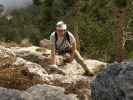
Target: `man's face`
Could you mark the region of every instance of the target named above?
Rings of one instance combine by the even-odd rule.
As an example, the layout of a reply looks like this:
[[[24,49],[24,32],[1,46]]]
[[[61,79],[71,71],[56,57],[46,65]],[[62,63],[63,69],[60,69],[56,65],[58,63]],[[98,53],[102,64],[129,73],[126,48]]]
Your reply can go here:
[[[63,30],[59,30],[58,28],[57,32],[60,34],[64,34],[65,31]]]

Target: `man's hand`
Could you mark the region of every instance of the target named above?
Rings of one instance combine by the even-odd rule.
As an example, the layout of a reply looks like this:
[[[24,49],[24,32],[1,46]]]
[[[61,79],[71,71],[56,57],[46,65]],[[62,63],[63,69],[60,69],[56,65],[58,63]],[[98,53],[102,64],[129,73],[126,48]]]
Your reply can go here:
[[[66,55],[64,61],[66,63],[71,63],[73,61],[73,57],[70,56],[72,55]]]
[[[73,60],[73,58],[71,57],[64,59],[64,62],[67,63],[71,63]]]
[[[66,63],[71,63],[73,60],[74,59],[68,58],[63,61]]]

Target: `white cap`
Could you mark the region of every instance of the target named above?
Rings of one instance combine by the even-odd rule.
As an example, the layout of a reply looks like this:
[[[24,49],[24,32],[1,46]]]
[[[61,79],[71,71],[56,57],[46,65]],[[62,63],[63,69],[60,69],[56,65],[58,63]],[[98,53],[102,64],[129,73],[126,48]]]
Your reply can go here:
[[[57,30],[66,30],[67,29],[67,25],[62,21],[58,21],[60,22],[57,22],[56,27]]]

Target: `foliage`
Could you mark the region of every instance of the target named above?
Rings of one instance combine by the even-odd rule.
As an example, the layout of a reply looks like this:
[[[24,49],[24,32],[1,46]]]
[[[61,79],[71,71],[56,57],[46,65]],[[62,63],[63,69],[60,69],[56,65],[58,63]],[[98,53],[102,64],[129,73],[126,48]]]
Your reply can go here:
[[[41,38],[48,38],[51,32],[54,31],[55,27],[55,23],[60,20],[61,20],[65,21],[68,25],[70,31],[74,34],[78,31],[79,37],[80,35],[81,49],[81,53],[86,57],[97,59],[105,61],[114,61],[115,55],[115,39],[116,33],[115,24],[114,9],[116,6],[120,8],[126,7],[127,5],[127,14],[125,21],[125,26],[129,27],[125,27],[125,31],[133,31],[133,27],[132,29],[133,23],[133,8],[131,4],[132,0],[120,0],[67,0],[41,0],[41,2],[38,0],[34,0],[36,5],[31,6],[25,9],[22,9],[18,11],[14,11],[11,15],[13,15],[13,19],[9,21],[4,18],[4,17],[0,19],[0,35],[1,39],[8,40],[13,40],[18,41],[24,38],[30,38],[33,42],[37,44]],[[133,50],[132,43],[126,43],[126,50],[125,52],[127,55]],[[75,32],[75,27],[77,28],[76,30]]]
[[[46,16],[51,19],[48,21],[48,19],[42,19],[45,23],[48,22],[49,24],[49,21],[54,23],[58,21],[59,20],[64,20],[69,26],[69,30],[73,32],[74,34],[74,26],[76,21],[78,25],[78,32],[80,37],[81,45],[81,53],[87,57],[95,58],[95,59],[99,58],[100,60],[104,60],[108,61],[111,60],[114,55],[114,38],[113,40],[114,32],[114,22],[112,14],[112,9],[108,6],[110,2],[106,1],[108,0],[103,0],[102,2],[99,0],[87,0],[89,1],[84,0],[80,0],[74,1],[76,0],[70,0],[66,2],[66,0],[53,0],[53,1],[51,5],[52,6],[46,5],[49,0],[45,0],[43,7],[44,8],[47,13],[48,10],[49,14],[48,14],[44,12],[44,16]],[[49,29],[54,29],[54,26],[53,26]],[[47,12],[46,9],[48,6],[49,8],[48,7]],[[50,12],[48,9],[51,9]]]
[[[115,5],[120,8],[123,8],[127,6],[127,0],[113,0]]]
[[[31,6],[26,9],[22,9],[13,11],[11,14],[6,17],[5,16],[1,18],[0,19],[0,35],[2,40],[7,41],[15,41],[19,42],[21,39],[26,38],[31,38],[33,42],[37,41],[41,36],[41,35],[40,31],[38,27],[40,18],[40,15],[38,14],[39,10],[38,9],[37,10],[35,6]],[[7,17],[12,17],[10,18],[12,19],[7,20],[9,19]],[[28,12],[27,10],[28,8]]]

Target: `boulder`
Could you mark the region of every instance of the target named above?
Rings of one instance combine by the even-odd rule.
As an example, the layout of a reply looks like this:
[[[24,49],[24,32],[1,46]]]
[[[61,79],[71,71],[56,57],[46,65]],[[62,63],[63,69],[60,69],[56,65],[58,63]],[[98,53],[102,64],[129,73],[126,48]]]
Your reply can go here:
[[[43,84],[45,85],[36,85],[30,88],[25,91],[22,91],[13,89],[9,89],[0,87],[0,99],[3,100],[78,100],[75,94],[65,94],[64,92],[64,88],[53,86],[47,85]]]
[[[106,67],[107,63],[96,60],[88,59],[89,60],[85,60],[85,64],[86,64],[89,70],[92,75],[96,75],[97,73],[102,71],[102,70],[106,69]]]
[[[29,61],[27,61],[22,58],[20,58],[18,57],[16,61],[13,65],[13,66],[18,67],[20,67],[27,70],[26,72],[30,73],[36,76],[38,76],[40,77],[38,78],[42,78],[44,74],[48,74],[46,70],[44,68],[43,69],[41,65],[34,63],[33,63]],[[34,77],[36,78],[38,77],[36,77]]]
[[[58,70],[60,69],[61,71],[65,73],[66,74],[78,74],[76,75],[80,74],[80,75],[84,74],[84,71],[80,64],[79,64],[74,60],[72,63],[68,64],[62,65],[58,67],[59,69],[55,69],[53,70],[54,69],[48,66],[49,64],[50,66],[50,60],[46,58],[49,58],[51,51],[47,49],[39,48],[41,47],[31,46],[33,47],[28,47],[24,48],[20,47],[14,47],[10,49],[14,52],[15,52],[16,56],[19,57],[26,59],[26,60],[40,64],[44,69],[46,69],[49,74],[60,74],[62,73]],[[44,56],[46,59],[43,59]]]
[[[55,68],[45,65],[40,64],[42,65],[44,69],[46,69],[49,74],[57,74],[70,75],[70,74],[73,75],[83,75],[85,71],[83,69],[80,64],[79,65],[75,59],[72,63],[67,63],[63,65],[63,64],[58,66],[57,68],[53,67]]]
[[[71,63],[63,64],[62,64],[59,66],[58,66],[57,70],[55,67],[54,69],[48,66],[50,63],[50,59],[49,59],[51,51],[47,49],[34,46],[25,48],[19,47],[14,47],[10,49],[13,50],[17,56],[17,57],[21,57],[32,62],[38,63],[39,64],[45,69],[46,69],[49,74],[63,74],[63,73],[67,75],[72,74],[80,75],[78,74],[83,75],[85,71],[84,70],[80,64],[75,60]],[[94,75],[107,67],[105,67],[106,65],[106,63],[100,61],[88,59],[89,60],[85,60],[85,62],[88,68],[92,74],[93,75]]]
[[[80,100],[91,100],[91,94],[90,87],[90,83],[93,79],[93,77],[87,77],[79,75],[64,75],[66,76],[57,74],[51,74],[53,75],[48,75],[44,77],[44,79],[45,83],[50,85],[57,86],[65,88],[65,93],[69,94],[70,93],[77,94],[79,99]]]
[[[2,47],[1,45],[0,48],[0,67],[4,66],[11,65],[16,61],[16,56],[10,49]]]
[[[22,90],[24,90],[34,85],[39,84],[47,84],[55,86],[63,87],[65,89],[65,93],[69,94],[70,93],[78,95],[78,98],[80,98],[80,100],[87,100],[89,99],[87,98],[91,98],[90,93],[90,85],[89,85],[92,80],[92,78],[74,74],[65,75],[54,74],[48,75],[46,71],[39,65],[35,63],[32,63],[21,58],[17,57],[17,59],[15,63],[11,66],[8,67],[0,68],[0,86],[10,88]],[[85,99],[86,97],[87,99]]]
[[[50,63],[50,61],[46,59],[46,60],[41,59],[43,58],[46,57],[44,58],[49,58],[50,54],[51,54],[51,50],[45,48],[41,48],[36,46],[32,46],[30,47],[11,47],[10,49],[15,53],[17,57],[20,57],[32,62],[33,62],[43,65],[49,65]]]
[[[131,61],[132,62],[128,62],[121,64],[112,64],[107,66],[107,69],[97,75],[96,79],[93,81],[91,85],[92,95],[93,100],[133,100],[133,62]]]
[[[39,57],[44,54],[44,53],[45,49],[41,49],[38,47],[26,47],[28,48],[14,47],[10,49],[9,49],[2,47],[4,49],[0,49],[1,51],[1,55],[3,54],[3,56],[10,54],[9,55],[8,57],[7,57],[9,61],[12,61],[9,63],[5,63],[5,61],[3,65],[0,61],[1,66],[0,69],[0,87],[2,87],[14,89],[18,89],[18,90],[2,89],[2,91],[5,90],[7,93],[7,100],[8,100],[9,97],[12,98],[11,96],[14,96],[13,100],[34,100],[38,99],[39,100],[43,100],[42,98],[46,98],[44,100],[91,100],[91,98],[90,93],[91,95],[90,87],[90,83],[93,79],[93,77],[91,77],[83,76],[84,71],[83,69],[75,60],[71,63],[59,66],[58,68],[65,72],[67,74],[65,75],[59,74],[56,70],[52,71],[50,70],[53,69],[49,67],[40,62],[41,61],[36,57]],[[45,55],[46,57],[49,51],[49,49],[48,51]],[[3,59],[2,56],[0,56],[0,59]],[[25,91],[17,91],[19,90],[24,90]],[[6,54],[5,51],[9,51]],[[34,63],[38,61],[39,61],[38,63]],[[38,84],[43,84],[41,85],[36,85]],[[44,66],[42,68],[41,64],[42,65]],[[18,99],[15,98],[20,98]],[[1,92],[1,88],[0,91]]]
[[[28,89],[27,88],[27,92],[33,97],[31,98],[35,98],[32,100],[78,100],[76,96],[77,95],[71,94],[66,94],[64,93],[65,89],[60,87],[53,86],[47,85],[43,84],[45,85],[37,85],[32,87]]]
[[[11,50],[14,51],[18,58],[19,57],[20,57],[32,62],[38,63],[39,64],[45,68],[49,74],[61,74],[61,70],[63,74],[64,73],[68,75],[70,74],[83,75],[85,72],[81,65],[75,60],[71,63],[64,64],[60,64],[60,66],[58,66],[58,69],[52,70],[54,69],[48,66],[49,64],[50,66],[50,61],[49,57],[50,59],[51,50],[48,49],[35,46],[30,46],[32,47],[12,47]],[[92,75],[94,75],[107,67],[105,67],[106,65],[106,63],[96,60],[88,59],[89,60],[85,60],[85,62]],[[44,44],[43,42],[42,44]],[[62,61],[61,59],[60,61]],[[59,70],[60,68],[60,72]],[[44,43],[44,40],[43,41]],[[46,43],[47,45],[47,42]]]
[[[21,58],[17,58],[16,62],[14,64],[7,67],[1,67],[0,70],[0,86],[10,88],[21,89],[19,90],[24,89],[26,89],[36,84],[40,84],[42,83],[42,79],[45,74],[47,74],[47,73],[44,68],[43,68],[39,65],[35,63],[29,62]]]
[[[0,100],[24,100],[21,96],[22,91],[21,93],[21,91],[12,89],[13,90],[9,89],[8,89],[0,87]]]
[[[45,69],[46,69],[48,73],[53,74],[60,74],[57,70],[61,69],[60,70],[65,74],[68,75],[72,74],[70,75],[82,75],[86,72],[85,71],[81,65],[75,60],[71,63],[67,63],[63,65],[63,64],[59,66],[58,67],[56,70],[52,70],[52,68],[46,65],[41,64],[44,68]],[[87,67],[89,70],[91,74],[91,75],[95,75],[99,72],[100,72],[105,69],[106,69],[106,65],[108,64],[97,60],[88,59],[90,60],[85,60],[85,65],[86,63]]]
[[[3,69],[0,73],[0,82],[0,86],[8,88],[23,90],[27,89],[37,84],[47,84],[53,86],[61,87],[65,89],[63,93],[65,92],[65,94],[76,94],[78,96],[79,100],[91,100],[90,82],[92,81],[92,78],[90,78],[83,76],[77,75],[67,76],[55,74],[51,75],[45,74],[41,77],[43,77],[42,79],[37,76],[36,76],[33,74],[28,73],[28,75],[25,71],[18,69],[19,70],[15,69],[10,69],[6,70],[8,69],[4,70]],[[1,72],[3,72],[3,75],[1,75],[2,74]],[[29,98],[28,100],[30,100]],[[38,78],[35,78],[36,77]]]

